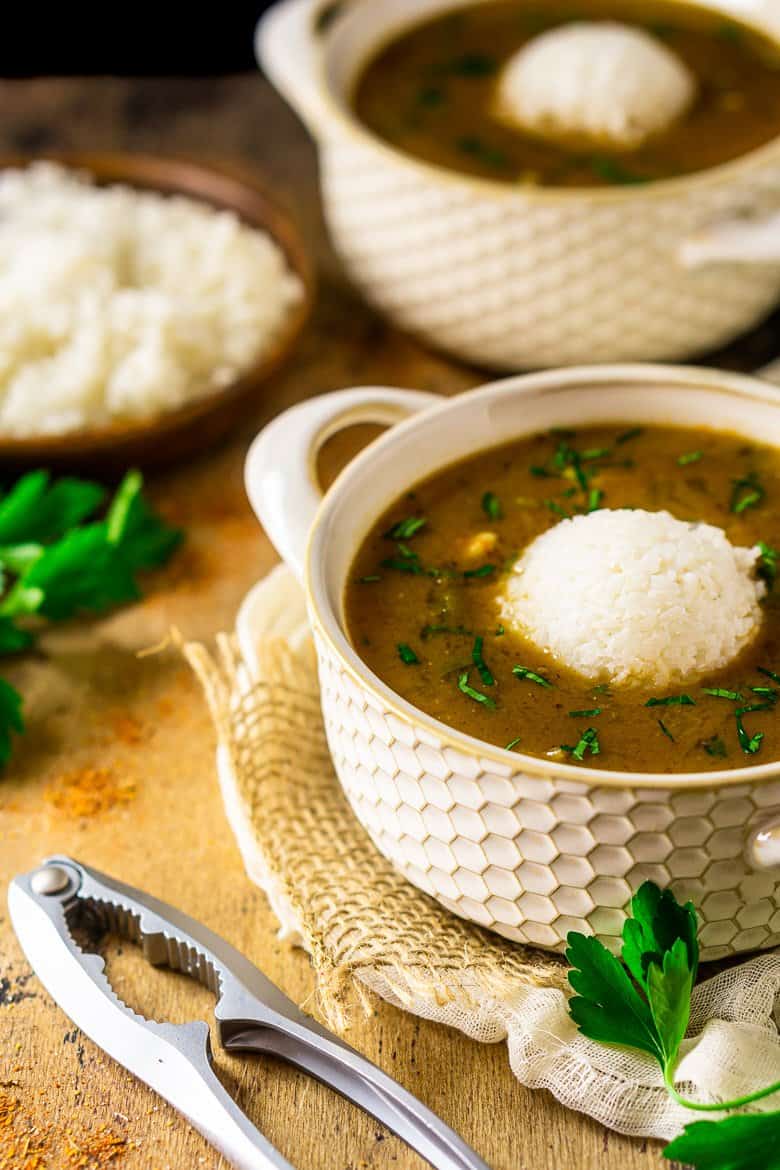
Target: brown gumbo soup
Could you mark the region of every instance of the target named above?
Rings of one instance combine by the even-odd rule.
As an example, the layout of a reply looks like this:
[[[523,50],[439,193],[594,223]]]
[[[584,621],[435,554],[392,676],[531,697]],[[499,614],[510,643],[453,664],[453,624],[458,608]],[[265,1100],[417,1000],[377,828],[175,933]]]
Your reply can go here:
[[[382,49],[363,71],[354,91],[356,115],[370,130],[404,152],[448,169],[500,181],[562,187],[624,185],[674,177],[720,165],[767,143],[780,134],[780,52],[775,44],[747,27],[701,7],[662,0],[492,0],[437,16],[407,31]],[[691,108],[668,128],[631,150],[594,149],[592,142],[555,141],[537,137],[498,119],[493,111],[497,80],[506,62],[539,33],[573,21],[614,20],[643,29],[672,50],[697,80],[698,94]]]
[[[422,481],[389,508],[364,539],[350,572],[345,599],[348,633],[361,658],[388,685],[414,705],[450,726],[494,745],[555,760],[614,770],[671,773],[737,768],[780,759],[780,581],[774,586],[780,537],[780,452],[727,434],[670,427],[625,427],[536,435],[474,456]],[[761,604],[763,616],[756,638],[738,657],[715,673],[667,689],[594,683],[561,664],[501,617],[500,596],[520,553],[538,536],[564,518],[601,508],[667,511],[679,520],[707,522],[724,530],[732,545],[763,550],[757,569],[769,588]]]

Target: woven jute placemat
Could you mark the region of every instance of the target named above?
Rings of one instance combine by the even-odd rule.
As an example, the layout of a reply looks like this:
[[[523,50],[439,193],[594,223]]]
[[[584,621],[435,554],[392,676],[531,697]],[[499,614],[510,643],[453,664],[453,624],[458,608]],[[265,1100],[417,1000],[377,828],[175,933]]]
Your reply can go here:
[[[310,641],[293,650],[285,638],[264,638],[250,667],[242,657],[235,637],[221,636],[214,656],[200,646],[188,645],[184,650],[203,685],[218,732],[221,779],[226,808],[249,870],[265,888],[284,927],[295,933],[312,958],[321,1007],[331,1024],[344,1026],[350,990],[362,995],[366,975],[380,978],[400,1003],[424,998],[438,1004],[457,999],[472,1007],[476,997],[508,998],[523,985],[562,987],[566,971],[560,959],[507,942],[456,917],[407,882],[376,849],[356,819],[338,783],[328,751],[320,709],[314,651]]]

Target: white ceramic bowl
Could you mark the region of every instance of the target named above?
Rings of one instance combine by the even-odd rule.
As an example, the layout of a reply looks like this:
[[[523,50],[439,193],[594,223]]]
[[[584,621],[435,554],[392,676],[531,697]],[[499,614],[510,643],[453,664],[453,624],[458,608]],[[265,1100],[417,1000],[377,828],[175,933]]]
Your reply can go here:
[[[367,668],[345,635],[343,601],[345,580],[357,548],[379,514],[417,479],[479,450],[555,426],[629,422],[717,427],[780,446],[780,393],[756,379],[705,369],[626,366],[581,368],[512,378],[451,399],[393,389],[363,388],[329,394],[291,408],[258,436],[247,458],[246,484],[253,507],[280,553],[303,582],[317,649],[325,726],[336,771],[355,812],[378,847],[407,878],[455,912],[514,939],[560,950],[570,929],[584,930],[608,939],[619,934],[630,893],[648,878],[694,900],[700,912],[702,953],[706,959],[780,944],[780,764],[769,762],[738,770],[674,776],[584,770],[492,747],[444,725],[400,698]],[[321,443],[342,426],[368,420],[396,424],[347,467],[320,503],[314,460]]]
[[[348,271],[367,299],[401,325],[456,356],[500,369],[633,360],[681,360],[722,345],[764,317],[780,296],[780,222],[770,217],[780,209],[780,139],[727,165],[686,177],[639,186],[571,190],[524,187],[477,179],[434,167],[395,150],[362,127],[350,110],[349,94],[361,67],[374,50],[402,29],[427,16],[480,0],[357,0],[339,5],[340,15],[318,33],[316,15],[322,0],[281,0],[258,25],[256,52],[265,72],[303,118],[320,147],[322,197],[331,235]],[[776,0],[710,0],[709,7],[744,19],[780,38],[780,12]]]

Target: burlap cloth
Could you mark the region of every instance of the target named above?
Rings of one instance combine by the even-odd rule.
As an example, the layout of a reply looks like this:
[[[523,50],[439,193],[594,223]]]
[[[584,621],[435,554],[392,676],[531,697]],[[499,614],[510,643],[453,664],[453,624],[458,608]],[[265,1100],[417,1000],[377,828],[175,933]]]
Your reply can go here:
[[[577,1033],[566,1012],[566,971],[562,959],[511,943],[458,919],[400,877],[369,840],[343,796],[328,753],[319,705],[315,652],[308,630],[301,590],[287,570],[280,567],[249,594],[239,615],[236,634],[220,636],[215,657],[197,644],[184,650],[203,684],[218,732],[218,773],[226,811],[251,879],[266,892],[285,937],[308,950],[316,974],[319,1008],[334,1029],[345,1030],[351,1013],[375,993],[404,1009],[457,1028],[483,1043],[506,1040],[513,1073],[527,1086],[548,1088],[563,1102],[624,1133],[671,1138],[693,1117],[667,1098],[656,1063],[640,1054],[594,1044]],[[691,1031],[678,1078],[688,1095],[705,1100],[725,1099],[780,1079],[780,1041],[774,1016],[780,991],[780,955],[768,953],[714,977],[696,989]],[[778,1107],[773,1097],[763,1107]]]

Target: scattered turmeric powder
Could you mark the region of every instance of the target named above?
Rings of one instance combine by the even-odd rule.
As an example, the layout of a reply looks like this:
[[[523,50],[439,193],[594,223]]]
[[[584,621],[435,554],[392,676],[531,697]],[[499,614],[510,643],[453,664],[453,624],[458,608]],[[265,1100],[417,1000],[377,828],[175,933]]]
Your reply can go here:
[[[107,1165],[121,1155],[127,1147],[127,1139],[103,1124],[93,1132],[77,1138],[70,1132],[66,1136],[65,1155],[69,1166],[83,1170],[94,1170]]]
[[[136,797],[136,786],[132,782],[118,779],[111,769],[87,767],[70,771],[62,775],[47,788],[45,797],[58,810],[75,819],[93,817],[109,811],[118,805],[126,805]]]

